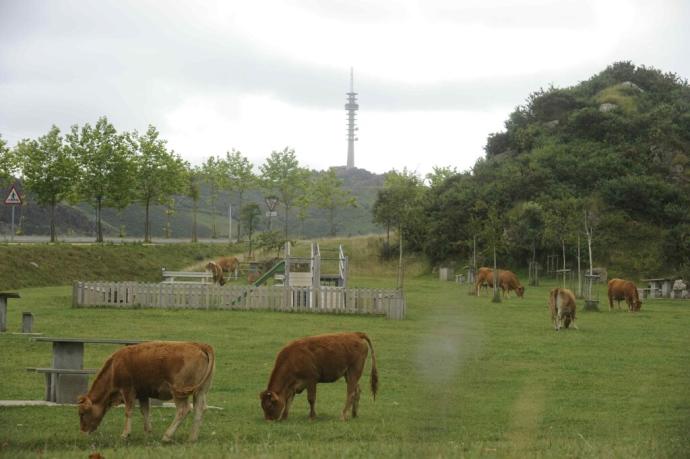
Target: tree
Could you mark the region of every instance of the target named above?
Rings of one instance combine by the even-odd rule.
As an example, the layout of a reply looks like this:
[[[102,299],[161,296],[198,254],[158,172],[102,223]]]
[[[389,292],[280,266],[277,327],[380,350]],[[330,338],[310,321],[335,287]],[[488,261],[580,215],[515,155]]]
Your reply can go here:
[[[145,134],[140,135],[135,131],[132,136],[136,149],[134,161],[136,182],[135,186],[137,198],[145,208],[144,242],[151,242],[150,213],[150,205],[156,203],[163,203],[170,198],[173,194],[180,193],[185,189],[187,164],[175,153],[166,149],[166,140],[160,139],[157,129],[150,124]]]
[[[284,213],[284,240],[288,241],[288,234],[289,212],[298,197],[304,194],[308,183],[309,171],[300,166],[293,149],[286,148],[281,151],[273,151],[264,164],[260,166],[262,185],[265,190],[278,196],[283,207]]]
[[[0,187],[4,186],[5,182],[9,180],[15,168],[16,155],[13,154],[13,151],[8,148],[5,140],[3,139],[0,133]]]
[[[48,206],[50,211],[50,242],[56,242],[55,211],[57,205],[68,196],[76,179],[77,163],[64,143],[58,127],[53,126],[47,134],[35,140],[23,140],[16,147],[17,157],[21,162],[24,186],[33,193],[38,204]]]
[[[226,168],[221,158],[210,156],[202,166],[202,171],[204,180],[209,186],[209,199],[212,211],[211,214],[211,222],[212,238],[217,238],[216,215],[216,204],[225,179],[226,181],[225,170]]]
[[[257,179],[253,171],[253,166],[249,160],[241,154],[241,152],[233,149],[232,152],[227,152],[225,161],[226,173],[226,179],[230,190],[237,192],[238,200],[237,208],[241,210],[243,207],[243,198],[245,193],[256,185]],[[241,241],[242,223],[242,218],[238,218],[237,242]]]
[[[248,256],[252,258],[252,238],[256,223],[261,213],[259,205],[255,203],[249,203],[241,208],[240,214],[240,218],[247,225],[248,231],[249,247],[248,252]]]
[[[417,175],[405,169],[401,172],[393,170],[386,174],[384,181],[384,192],[379,194],[378,197],[384,196],[386,201],[373,206],[387,216],[391,224],[397,227],[399,238],[399,260],[397,284],[398,288],[402,288],[404,277],[403,254],[403,240],[413,236],[422,214],[421,207],[421,199],[424,192],[424,188],[420,179]]]
[[[438,188],[449,178],[457,175],[458,173],[456,167],[446,166],[442,167],[434,166],[432,168],[432,172],[426,174],[425,178],[431,188]]]
[[[87,123],[80,130],[77,125],[72,126],[70,133],[65,136],[70,149],[70,154],[76,157],[79,169],[77,186],[78,196],[92,205],[96,212],[96,242],[103,242],[103,235],[101,219],[101,211],[104,206],[122,208],[130,202],[131,196],[131,182],[133,171],[131,144],[126,137],[118,134],[113,125],[109,123],[106,117],[101,117],[93,127]]]
[[[350,191],[342,189],[342,185],[343,181],[337,178],[335,170],[331,168],[327,171],[317,175],[311,185],[311,190],[310,194],[313,202],[316,208],[327,210],[330,229],[330,236],[336,236],[336,228],[335,219],[336,213],[339,208],[350,207],[357,207],[356,199],[352,196]]]
[[[555,199],[551,200],[545,208],[544,218],[545,224],[544,233],[545,239],[560,246],[562,253],[563,283],[565,287],[566,271],[566,242],[570,241],[576,233],[576,228],[578,228],[577,220],[579,220],[578,209],[578,203],[576,199],[571,197],[567,197],[559,200]]]
[[[191,235],[192,233],[191,242],[198,243],[197,221],[198,213],[198,206],[200,198],[200,184],[202,173],[199,167],[193,166],[189,166],[186,173],[187,181],[187,190],[186,194],[192,201],[192,211],[193,217]]]

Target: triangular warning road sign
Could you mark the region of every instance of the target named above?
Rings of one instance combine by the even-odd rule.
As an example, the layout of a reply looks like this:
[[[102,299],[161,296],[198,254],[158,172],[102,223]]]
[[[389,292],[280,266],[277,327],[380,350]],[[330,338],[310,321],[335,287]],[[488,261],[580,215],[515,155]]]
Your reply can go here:
[[[22,201],[20,196],[17,191],[14,185],[12,185],[10,189],[10,191],[7,197],[4,202],[7,205],[21,205]]]

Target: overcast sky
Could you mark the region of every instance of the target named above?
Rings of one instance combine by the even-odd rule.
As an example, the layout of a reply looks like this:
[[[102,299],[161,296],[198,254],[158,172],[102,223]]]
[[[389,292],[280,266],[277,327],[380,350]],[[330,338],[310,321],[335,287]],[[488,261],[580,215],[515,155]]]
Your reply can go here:
[[[466,171],[482,154],[487,134],[502,130],[507,115],[533,91],[551,84],[560,87],[574,85],[616,61],[625,60],[690,77],[690,2],[667,0],[521,0],[415,0],[392,1],[320,0],[183,2],[161,1],[0,0],[0,134],[12,145],[22,138],[43,136],[54,123],[66,132],[72,124],[92,123],[105,114],[118,130],[145,130],[149,123],[157,127],[173,150],[195,165],[235,147],[258,166],[274,150],[293,147],[302,166],[319,169],[346,164],[344,100],[353,66],[355,91],[359,93],[359,140],[355,146],[355,166],[379,173],[405,167],[424,175],[434,166],[450,166]]]

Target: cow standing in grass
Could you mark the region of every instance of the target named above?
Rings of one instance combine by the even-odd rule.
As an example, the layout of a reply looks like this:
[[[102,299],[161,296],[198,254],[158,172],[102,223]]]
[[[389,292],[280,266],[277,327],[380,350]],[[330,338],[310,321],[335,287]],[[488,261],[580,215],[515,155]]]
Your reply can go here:
[[[633,282],[617,278],[613,278],[608,283],[608,295],[610,310],[613,310],[613,300],[617,300],[617,305],[620,310],[620,301],[624,299],[627,303],[629,312],[640,311],[642,303],[639,298],[639,294],[636,286]]]
[[[266,420],[287,420],[290,405],[295,395],[306,389],[310,408],[309,419],[315,419],[316,384],[334,382],[344,376],[347,383],[347,393],[346,402],[341,415],[342,420],[346,420],[348,410],[351,409],[352,417],[356,417],[361,390],[358,383],[363,371],[369,348],[371,348],[371,357],[372,365],[370,381],[372,393],[375,399],[378,386],[378,376],[374,351],[371,341],[366,334],[357,332],[319,335],[295,340],[287,344],[278,354],[269,381],[267,389],[260,393],[261,404]]]
[[[499,286],[501,289],[504,297],[507,297],[510,291],[515,291],[518,297],[522,298],[524,294],[524,288],[517,277],[513,272],[506,270],[501,270],[499,274]]]
[[[549,298],[549,308],[553,324],[556,331],[560,330],[561,326],[568,328],[571,323],[576,330],[578,326],[575,324],[576,314],[576,307],[575,296],[571,290],[563,288],[555,288],[550,291]]]
[[[485,284],[489,287],[493,288],[494,278],[493,269],[486,267],[481,267],[478,271],[476,276],[475,287],[476,295],[479,296],[480,290]],[[488,287],[487,290],[488,293]]]
[[[121,436],[126,439],[131,431],[131,418],[135,400],[138,400],[144,419],[144,431],[151,432],[151,425],[149,415],[149,399],[174,400],[177,409],[175,418],[164,434],[162,441],[170,441],[179,425],[190,411],[194,410],[194,419],[189,441],[197,440],[206,404],[206,396],[210,387],[215,367],[215,357],[213,348],[208,344],[189,342],[178,342],[152,341],[124,347],[112,354],[106,361],[96,376],[88,393],[78,398],[81,431],[87,433],[95,431],[108,409],[123,402],[125,406],[125,427]],[[189,396],[193,396],[193,409],[189,402]]]
[[[236,280],[239,267],[239,262],[238,258],[231,256],[225,257],[220,258],[215,262],[222,270],[222,271],[233,275]]]
[[[224,273],[221,267],[215,262],[212,261],[207,263],[205,267],[206,270],[211,272],[213,276],[213,282],[223,286],[225,283]]]

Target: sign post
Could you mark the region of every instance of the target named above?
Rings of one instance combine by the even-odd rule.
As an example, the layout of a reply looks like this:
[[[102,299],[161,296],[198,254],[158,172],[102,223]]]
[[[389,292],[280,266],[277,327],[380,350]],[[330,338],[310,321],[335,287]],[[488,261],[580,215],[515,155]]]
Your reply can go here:
[[[279,198],[275,196],[266,196],[265,201],[266,205],[269,210],[265,213],[268,218],[268,230],[271,231],[271,218],[278,215],[275,209],[279,201]]]
[[[14,183],[11,187],[8,195],[4,201],[5,205],[12,205],[11,220],[11,228],[10,241],[13,242],[14,238],[15,231],[14,227],[15,215],[15,209],[16,205],[21,205],[22,201],[20,196],[16,189]]]

